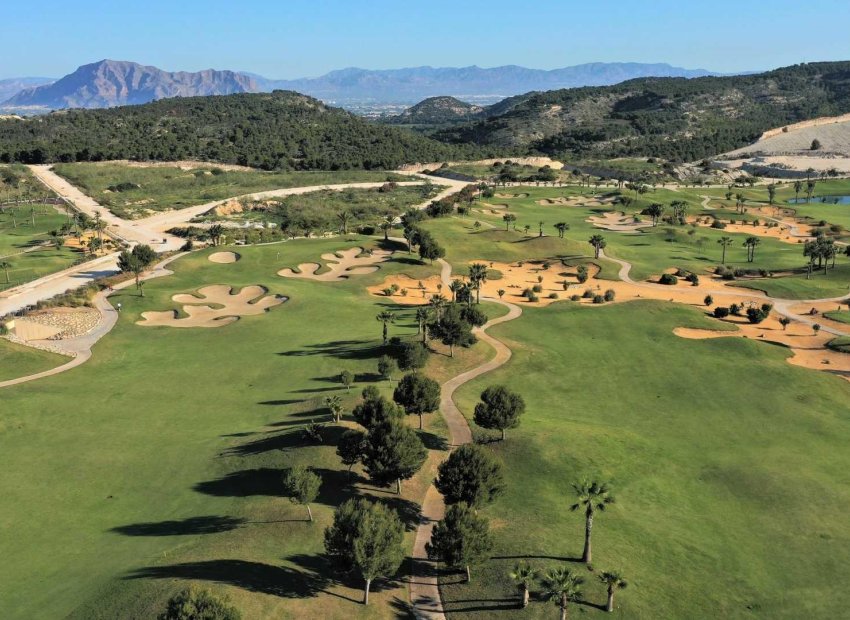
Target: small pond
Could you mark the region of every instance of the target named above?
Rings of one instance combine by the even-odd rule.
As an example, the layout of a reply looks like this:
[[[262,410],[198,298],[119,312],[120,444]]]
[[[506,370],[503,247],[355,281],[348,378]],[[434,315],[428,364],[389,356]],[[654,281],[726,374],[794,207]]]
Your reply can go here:
[[[813,196],[810,201],[807,201],[805,197],[800,197],[802,198],[788,200],[788,204],[850,204],[850,195],[828,195],[824,196]]]

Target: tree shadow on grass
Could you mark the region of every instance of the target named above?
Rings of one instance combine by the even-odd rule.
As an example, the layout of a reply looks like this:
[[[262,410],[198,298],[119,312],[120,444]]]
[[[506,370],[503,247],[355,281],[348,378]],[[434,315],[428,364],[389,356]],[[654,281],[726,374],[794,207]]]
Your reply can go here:
[[[509,611],[516,611],[520,606],[516,597],[511,598],[493,599],[473,599],[449,601],[444,601],[444,610],[449,613],[477,612],[484,611],[488,612]]]
[[[270,468],[259,468],[232,472],[216,480],[200,482],[193,487],[195,491],[208,495],[220,497],[278,496],[282,496],[282,470]]]
[[[199,516],[181,520],[177,520],[146,523],[138,523],[112,528],[110,531],[128,536],[169,536],[188,535],[211,534],[225,532],[238,528],[245,523],[245,519],[226,516]]]
[[[448,442],[445,438],[430,432],[422,430],[416,430],[418,435],[427,449],[431,450],[444,451],[448,450]]]
[[[203,581],[233,585],[251,591],[287,598],[305,598],[315,596],[327,587],[330,579],[318,574],[299,570],[283,566],[274,566],[257,562],[233,559],[221,559],[162,566],[151,566],[138,569],[123,578],[126,579],[181,579]]]
[[[491,560],[549,560],[576,563],[581,563],[581,557],[558,556],[526,554],[524,555],[491,556]]]
[[[304,402],[304,399],[283,399],[281,400],[275,400],[261,401],[257,403],[261,405],[278,406],[296,404]]]
[[[260,438],[250,442],[235,446],[227,450],[225,454],[239,456],[247,456],[256,455],[275,450],[284,450],[311,445],[319,445],[310,441],[299,428],[281,431],[271,431]],[[323,445],[337,445],[342,434],[346,429],[340,426],[332,425],[325,425],[321,431]],[[330,419],[330,414],[313,414],[307,419],[296,423],[304,425],[312,420],[322,423],[327,423]]]
[[[393,612],[396,620],[415,620],[416,617],[409,602],[396,596],[389,603],[390,608]]]
[[[380,357],[382,345],[370,340],[338,340],[320,344],[308,345],[301,349],[279,352],[278,355],[289,357],[324,356],[334,357],[340,359],[360,360]]]

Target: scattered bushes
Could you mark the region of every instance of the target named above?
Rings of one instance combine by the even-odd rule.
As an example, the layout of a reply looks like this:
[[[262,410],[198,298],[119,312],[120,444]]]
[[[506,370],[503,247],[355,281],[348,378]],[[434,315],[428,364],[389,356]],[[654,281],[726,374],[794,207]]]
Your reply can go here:
[[[616,293],[613,289],[609,289],[605,291],[604,296],[604,301],[609,302],[614,302]]]
[[[729,309],[725,307],[719,306],[714,309],[713,314],[715,318],[722,319],[728,317],[730,313]]]
[[[678,282],[678,278],[674,275],[665,273],[659,278],[659,283],[665,285],[676,285]]]

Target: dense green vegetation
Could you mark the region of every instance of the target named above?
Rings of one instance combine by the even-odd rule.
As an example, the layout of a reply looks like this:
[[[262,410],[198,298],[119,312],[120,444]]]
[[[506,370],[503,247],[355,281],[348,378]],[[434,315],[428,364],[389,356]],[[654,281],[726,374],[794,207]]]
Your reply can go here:
[[[497,156],[501,153],[541,153],[558,157],[589,157],[653,156],[682,161],[692,161],[741,147],[753,141],[766,129],[820,116],[850,112],[850,61],[797,65],[754,75],[693,78],[640,78],[612,86],[565,89],[531,94],[505,112],[468,126],[446,129],[433,135],[451,144],[476,144]]]
[[[408,162],[441,160],[458,156],[469,149],[448,146],[404,130],[373,124],[344,111],[326,106],[313,98],[287,91],[277,91],[270,94],[238,94],[222,96],[165,99],[147,104],[99,110],[70,110],[24,120],[0,120],[0,162],[46,163],[50,162],[98,161],[119,159],[174,161],[184,159],[196,159],[244,165],[266,169],[391,169]]]
[[[293,171],[223,170],[214,166],[202,166],[188,170],[167,166],[142,167],[118,163],[74,163],[55,165],[54,170],[121,217],[139,216],[147,212],[182,208],[251,193],[284,188],[356,182],[378,182],[408,179],[404,176],[380,171],[353,170],[321,171]]]

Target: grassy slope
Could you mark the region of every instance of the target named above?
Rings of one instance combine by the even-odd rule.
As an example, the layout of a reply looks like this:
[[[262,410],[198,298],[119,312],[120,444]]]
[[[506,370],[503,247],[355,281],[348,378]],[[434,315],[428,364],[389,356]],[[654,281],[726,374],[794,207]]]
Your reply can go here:
[[[589,475],[612,481],[619,503],[596,520],[594,566],[598,569],[621,568],[632,586],[618,597],[621,617],[749,617],[753,609],[771,617],[828,617],[842,614],[849,597],[833,588],[829,575],[844,572],[850,563],[846,542],[850,529],[844,516],[850,507],[850,458],[842,448],[850,436],[847,408],[850,385],[837,378],[787,365],[783,349],[739,339],[694,341],[677,338],[671,330],[678,325],[707,326],[713,324],[693,310],[649,301],[595,309],[556,304],[546,309],[527,311],[522,319],[496,328],[493,333],[508,340],[515,354],[508,366],[461,389],[458,404],[469,414],[482,388],[504,381],[525,397],[529,409],[519,429],[509,432],[507,442],[490,445],[506,464],[508,493],[485,511],[496,527],[496,557],[474,573],[474,584],[444,588],[449,610],[467,610],[465,618],[490,618],[495,608],[510,606],[515,595],[506,573],[521,556],[540,568],[558,565],[558,559],[580,556],[584,521],[569,509],[572,482]],[[604,603],[604,591],[582,567],[570,564],[587,577],[586,598],[594,603]],[[549,604],[533,603],[520,617],[550,617],[556,612]]]
[[[274,271],[349,245],[338,239],[242,249],[242,260],[233,265],[214,265],[201,253],[174,263],[175,275],[149,282],[144,300],[127,291],[119,294],[125,309],[115,330],[96,347],[93,359],[78,369],[40,382],[4,390],[0,448],[9,466],[0,475],[6,498],[0,510],[0,525],[3,529],[1,580],[7,587],[0,603],[0,615],[6,618],[44,617],[152,617],[183,582],[171,578],[194,578],[213,584],[229,584],[231,596],[247,617],[301,617],[343,613],[352,617],[388,617],[393,599],[407,599],[403,588],[381,592],[368,610],[344,600],[359,597],[358,582],[351,588],[334,584],[320,558],[322,532],[336,504],[349,493],[333,446],[338,430],[329,428],[327,445],[306,447],[292,428],[316,416],[321,397],[340,391],[331,378],[346,367],[366,380],[373,380],[380,326],[373,318],[386,301],[356,293],[388,272],[405,271],[419,278],[435,270],[397,262],[374,274],[341,283],[319,283],[278,278]],[[200,287],[205,283],[262,284],[292,299],[264,316],[250,317],[220,329],[143,328],[133,324],[142,310],[171,308],[170,295]],[[303,510],[277,497],[281,469],[298,461],[321,469],[326,482],[315,509],[317,524],[304,524]],[[482,344],[456,358],[457,370],[485,359],[492,352]],[[392,334],[416,333],[409,308],[391,329]],[[426,473],[405,491],[416,499],[430,476]],[[386,493],[378,493],[409,512],[415,507]],[[440,417],[430,416],[431,432],[443,433]],[[343,598],[320,594],[320,590],[332,591]]]
[[[330,172],[318,171],[271,172],[257,171],[229,171],[218,174],[195,174],[197,170],[182,170],[177,167],[139,167],[117,164],[74,163],[55,165],[54,170],[82,189],[113,212],[124,217],[142,217],[147,210],[157,211],[180,208],[255,192],[282,188],[353,182],[380,182],[398,176],[382,171],[347,170]],[[106,188],[125,182],[137,184],[139,188],[121,192],[108,192]],[[211,171],[216,166],[212,164],[199,170]]]
[[[5,275],[0,270],[0,290],[16,285],[71,266],[82,254],[64,246],[59,250],[51,248],[20,254],[26,248],[49,239],[48,232],[59,228],[68,218],[50,205],[19,206],[0,209],[0,256],[2,261],[8,262],[13,266],[8,270],[10,283],[6,282]],[[32,212],[35,208],[35,225],[32,224]]]
[[[0,339],[0,382],[48,370],[65,362],[68,358],[56,354],[27,347],[11,342],[5,339]]]

